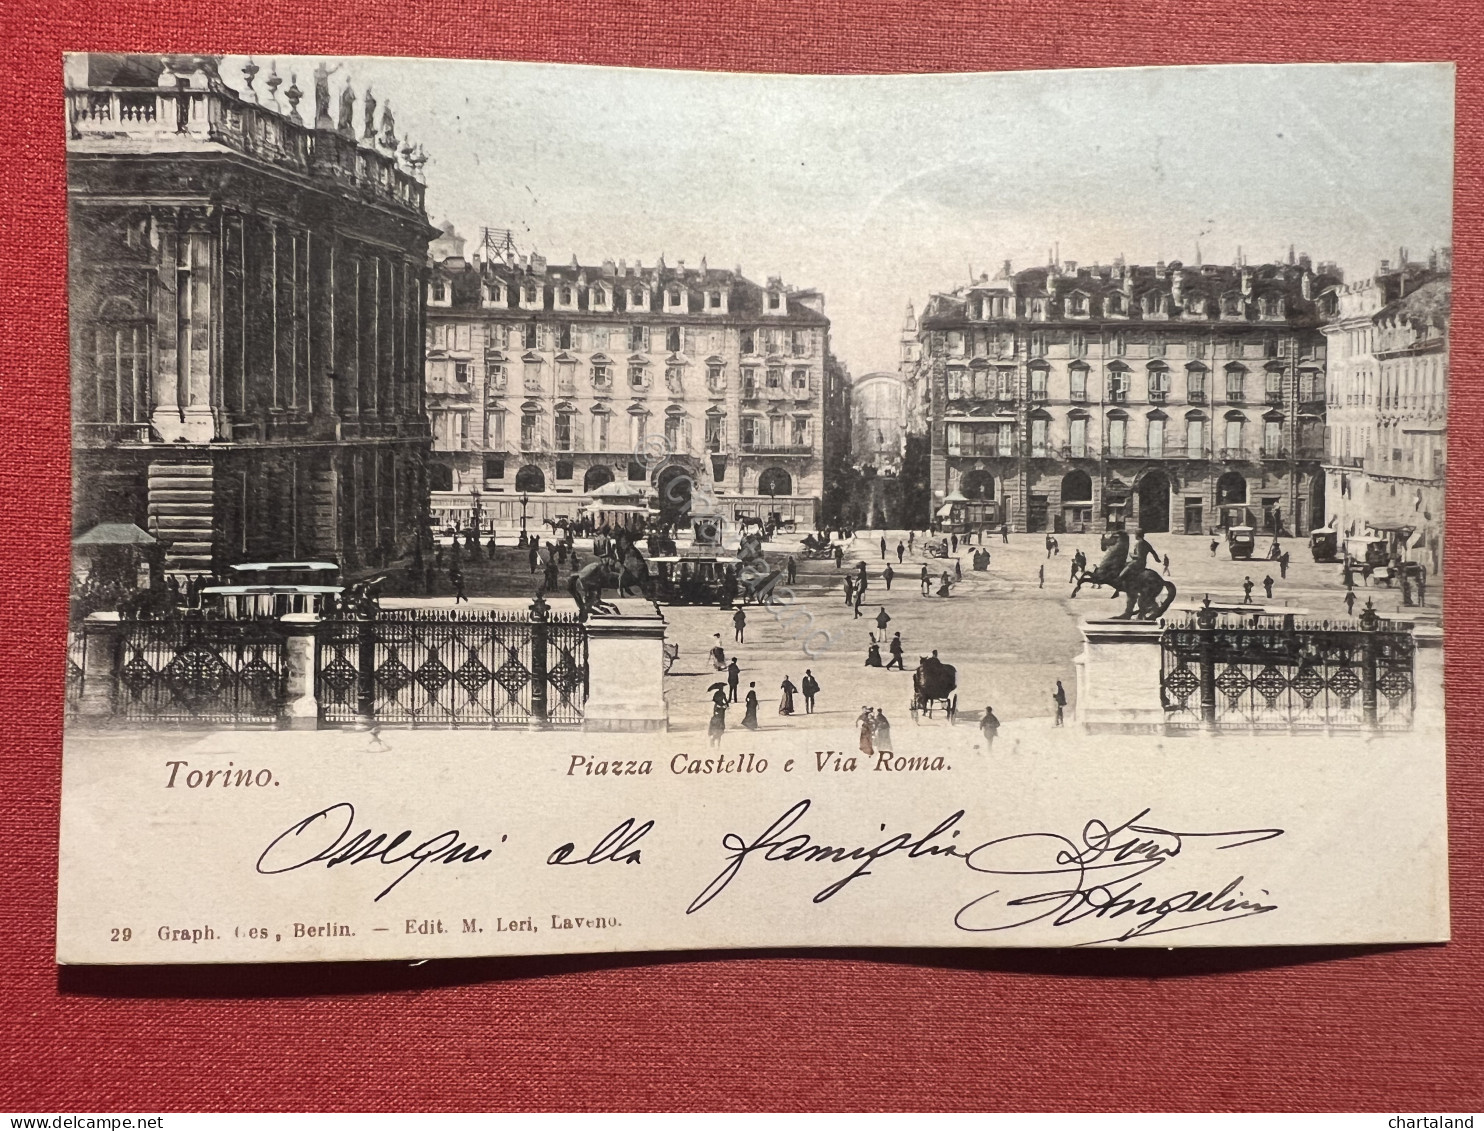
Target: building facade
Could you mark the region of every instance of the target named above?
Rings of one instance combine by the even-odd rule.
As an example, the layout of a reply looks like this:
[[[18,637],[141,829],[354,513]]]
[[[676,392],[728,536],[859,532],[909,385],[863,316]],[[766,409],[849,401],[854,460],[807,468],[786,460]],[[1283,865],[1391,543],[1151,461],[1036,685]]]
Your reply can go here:
[[[915,382],[920,394],[907,409],[927,429],[932,505],[973,526],[1007,524],[1012,530],[1085,532],[1130,525],[1152,532],[1205,533],[1236,523],[1302,534],[1323,519],[1324,509],[1325,346],[1316,299],[1340,277],[1335,267],[1301,258],[1286,264],[1187,267],[1180,263],[1081,267],[1072,262],[1013,272],[1008,261],[999,274],[930,298],[919,321]]]
[[[1434,574],[1442,567],[1448,395],[1448,340],[1451,300],[1451,249],[1442,249],[1423,263],[1407,262],[1404,253],[1395,266],[1385,260],[1374,277],[1328,290],[1323,297],[1329,358],[1330,441],[1326,464],[1329,521],[1344,538],[1394,532]]]
[[[376,130],[369,93],[361,126],[355,120],[355,93],[346,85],[332,121],[328,70],[316,74],[310,124],[300,118],[297,81],[281,94],[277,71],[256,91],[257,66],[248,63],[240,90],[226,84],[215,57],[80,55],[67,59],[70,334],[74,461],[74,523],[79,531],[99,522],[133,522],[163,542],[167,570],[204,572],[243,560],[329,558],[351,572],[387,562],[415,546],[425,509],[428,432],[423,406],[422,294],[429,236],[415,151],[399,146],[389,113]]]
[[[680,503],[692,484],[713,496],[728,517],[774,513],[813,526],[823,496],[829,333],[820,293],[786,287],[776,277],[757,285],[733,270],[616,262],[554,266],[537,254],[465,259],[456,237],[446,233],[428,285],[427,390],[432,429],[432,505],[438,520],[463,525],[477,507],[483,522],[504,525],[576,516],[588,493],[613,480],[633,482],[668,504]]]

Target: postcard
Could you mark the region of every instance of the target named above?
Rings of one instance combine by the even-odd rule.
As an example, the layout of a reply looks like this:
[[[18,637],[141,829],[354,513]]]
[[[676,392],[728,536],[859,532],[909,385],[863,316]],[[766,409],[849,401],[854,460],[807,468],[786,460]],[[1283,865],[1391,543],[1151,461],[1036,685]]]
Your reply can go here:
[[[1442,611],[1455,72],[1450,64],[1234,66],[895,76],[757,75],[415,59],[78,54],[65,57],[73,500],[57,951],[61,964],[234,963],[760,947],[1218,946],[1440,942],[1449,938]]]

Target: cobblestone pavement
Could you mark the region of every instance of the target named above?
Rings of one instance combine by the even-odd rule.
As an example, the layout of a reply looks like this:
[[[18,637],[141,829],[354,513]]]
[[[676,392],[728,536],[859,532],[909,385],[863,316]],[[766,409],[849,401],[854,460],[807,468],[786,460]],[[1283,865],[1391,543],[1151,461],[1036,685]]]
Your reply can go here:
[[[960,724],[971,725],[989,704],[1002,721],[1050,719],[1057,679],[1075,702],[1075,656],[1081,651],[1080,619],[1122,612],[1122,601],[1110,600],[1106,589],[1084,588],[1076,600],[1070,600],[1070,558],[1079,546],[1094,565],[1100,556],[1097,535],[1060,535],[1060,553],[1048,560],[1043,535],[1011,534],[1009,544],[987,536],[992,565],[985,573],[970,569],[972,548],[957,552],[965,573],[948,598],[922,598],[917,576],[925,563],[936,577],[955,560],[924,557],[921,538],[899,566],[894,551],[901,532],[887,533],[891,566],[896,574],[889,594],[881,580],[880,531],[859,534],[846,552],[845,567],[801,560],[795,605],[780,618],[768,609],[748,605],[744,644],[734,642],[731,613],[711,608],[665,607],[669,642],[680,645],[680,656],[666,682],[672,731],[703,731],[711,711],[709,684],[726,677],[708,664],[707,653],[719,632],[728,658],[735,654],[742,669],[741,694],[755,680],[760,701],[759,720],[764,730],[849,727],[864,705],[883,708],[894,728],[910,726],[911,668],[933,649],[958,669]],[[1291,560],[1287,579],[1273,560],[1231,561],[1223,543],[1213,557],[1208,536],[1150,535],[1160,555],[1169,555],[1180,606],[1197,604],[1207,593],[1217,603],[1241,603],[1243,578],[1252,577],[1256,605],[1313,617],[1346,619],[1339,565],[1314,563],[1303,539],[1283,539]],[[863,666],[880,607],[892,618],[886,633],[902,632],[908,672],[887,671]],[[1357,580],[1358,610],[1368,597],[1384,615],[1437,617],[1441,594],[1430,586],[1425,609],[1402,610],[1399,590],[1365,587]],[[804,716],[802,698],[795,696],[799,713],[785,719],[777,711],[784,675],[798,686],[807,667],[822,686],[815,715]],[[866,561],[869,584],[859,621],[843,603],[842,579],[858,559]],[[793,544],[785,541],[767,547],[769,561],[780,566]],[[813,635],[814,657],[804,654],[805,637],[819,628],[831,634],[828,645]],[[741,703],[728,712],[728,730],[741,724]],[[1264,599],[1263,578],[1274,577],[1274,598]]]

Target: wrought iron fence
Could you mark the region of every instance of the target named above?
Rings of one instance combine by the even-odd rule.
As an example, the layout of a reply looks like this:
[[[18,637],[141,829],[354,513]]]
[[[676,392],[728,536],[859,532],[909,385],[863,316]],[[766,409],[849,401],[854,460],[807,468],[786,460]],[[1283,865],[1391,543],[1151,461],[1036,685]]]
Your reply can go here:
[[[86,635],[80,631],[72,630],[68,632],[64,702],[66,714],[70,717],[76,714],[82,697],[86,665]]]
[[[588,682],[586,631],[574,616],[552,615],[540,600],[527,613],[385,610],[358,617],[326,619],[317,627],[316,690],[321,722],[333,725],[359,721],[438,726],[580,725]]]
[[[1415,704],[1414,641],[1409,627],[1379,621],[1369,628],[1347,623],[1301,620],[1290,616],[1269,623],[1233,614],[1199,613],[1182,623],[1172,624],[1162,635],[1161,698],[1170,727],[1182,728],[1213,727],[1242,730],[1409,729]]]
[[[158,620],[123,620],[120,625],[115,662],[115,716],[130,720],[156,722],[277,723],[285,699],[287,676],[284,632],[274,619],[230,620],[195,618],[173,618]]]

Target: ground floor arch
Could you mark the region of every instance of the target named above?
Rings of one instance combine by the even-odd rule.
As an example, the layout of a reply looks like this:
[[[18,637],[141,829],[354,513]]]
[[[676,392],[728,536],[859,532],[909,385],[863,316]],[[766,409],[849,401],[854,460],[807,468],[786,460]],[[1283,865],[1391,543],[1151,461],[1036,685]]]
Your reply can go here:
[[[959,491],[970,501],[994,501],[996,493],[994,476],[985,468],[975,468],[964,473],[960,482]]]
[[[1171,484],[1168,474],[1159,470],[1153,470],[1144,475],[1137,484],[1138,512],[1138,527],[1146,533],[1164,533],[1170,530],[1170,500]]]
[[[516,476],[515,483],[516,490],[523,493],[537,493],[544,492],[546,488],[546,482],[545,475],[541,468],[535,465],[525,465],[519,469]]]
[[[583,485],[584,492],[590,492],[613,481],[615,477],[612,467],[604,465],[595,465],[587,470],[584,476]]]
[[[1228,506],[1245,505],[1248,500],[1247,481],[1239,472],[1229,471],[1222,474],[1216,485],[1216,499],[1218,506]]]
[[[1063,503],[1091,503],[1093,498],[1093,486],[1090,474],[1083,469],[1074,469],[1063,476],[1061,487],[1061,496]]]
[[[766,496],[784,496],[793,494],[793,482],[792,477],[788,471],[779,467],[769,467],[759,475],[757,493]]]

